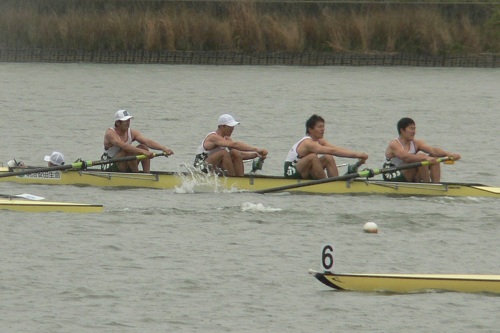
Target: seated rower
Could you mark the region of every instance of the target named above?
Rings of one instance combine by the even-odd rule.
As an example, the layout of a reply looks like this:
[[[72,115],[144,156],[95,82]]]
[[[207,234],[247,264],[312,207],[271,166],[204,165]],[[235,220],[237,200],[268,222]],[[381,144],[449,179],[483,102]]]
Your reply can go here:
[[[12,159],[7,162],[7,165],[9,169],[9,171],[12,171],[17,168],[28,168],[28,166],[23,163],[25,162],[14,160],[16,159]]]
[[[368,159],[368,155],[365,153],[353,151],[330,144],[327,140],[323,138],[325,130],[325,121],[321,116],[313,115],[306,121],[306,135],[293,145],[287,156],[284,165],[284,177],[288,178],[305,179],[322,179],[327,177],[334,177],[338,176],[338,170],[333,156],[355,158],[359,159],[361,165]]]
[[[52,155],[47,155],[44,157],[44,161],[47,162],[48,167],[50,167],[61,166],[65,164],[65,158],[63,154],[59,152],[55,151],[54,151],[50,154]],[[22,161],[17,161],[14,159],[7,162],[10,171],[16,168],[35,168],[30,166],[25,165]]]
[[[436,183],[440,182],[441,172],[439,163],[436,163],[436,158],[449,156],[454,160],[458,160],[462,157],[458,154],[449,152],[437,147],[433,147],[427,144],[422,140],[415,140],[416,128],[415,121],[410,118],[405,117],[398,121],[397,126],[399,137],[390,141],[385,152],[386,162],[383,167],[395,165],[397,167],[406,164],[424,161],[428,161],[433,164],[422,167],[401,170],[394,173],[384,174],[384,180],[404,182],[432,182]]]
[[[141,161],[143,172],[150,173],[150,160],[155,154],[148,149],[155,149],[163,151],[167,155],[173,155],[172,150],[150,139],[146,138],[143,134],[136,130],[130,128],[130,123],[133,116],[125,110],[118,110],[115,114],[114,118],[115,122],[113,127],[108,128],[105,133],[104,140],[104,153],[101,159],[113,159],[128,156],[141,155],[145,155],[149,158]],[[125,161],[127,162],[114,163],[106,169],[106,171],[129,172],[139,172],[138,160]],[[135,141],[141,143],[135,146],[131,144]]]
[[[194,166],[204,172],[212,171],[219,175],[236,176],[244,176],[244,160],[259,158],[263,160],[267,157],[268,151],[263,148],[258,148],[240,141],[233,141],[231,137],[235,126],[239,123],[230,114],[224,114],[219,117],[217,130],[208,133],[199,146],[197,152],[195,159]]]

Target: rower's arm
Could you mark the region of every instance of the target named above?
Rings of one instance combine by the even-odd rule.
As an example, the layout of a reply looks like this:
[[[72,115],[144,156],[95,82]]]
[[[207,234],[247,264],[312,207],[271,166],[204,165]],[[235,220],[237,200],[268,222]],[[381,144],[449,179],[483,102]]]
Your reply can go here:
[[[403,149],[403,147],[395,140],[394,140],[390,142],[389,147],[392,153],[395,157],[397,157],[406,163],[410,163],[419,162],[427,160],[431,160],[432,158],[427,155],[423,154],[413,154],[409,153]]]
[[[105,142],[109,142],[112,146],[116,146],[125,151],[132,154],[138,154],[136,155],[143,154],[147,155],[150,153],[146,151],[135,146],[122,141],[119,136],[116,132],[108,128],[105,134]]]
[[[344,148],[333,145],[324,139],[323,139],[318,141],[318,149],[317,147],[318,152],[316,153],[328,154],[341,157],[353,158],[357,158],[364,161],[368,159],[368,155],[362,152],[358,152]]]
[[[242,151],[247,152],[255,152],[260,156],[265,157],[268,153],[267,149],[255,147],[240,141],[234,141],[229,138],[228,139],[217,136],[214,135],[213,137],[209,138],[211,142],[218,146],[232,148]]]
[[[133,138],[140,143],[141,143],[152,149],[160,150],[164,152],[164,153],[168,155],[172,155],[173,151],[170,149],[151,139],[147,138],[138,131],[134,130],[131,130],[135,132],[133,132]]]
[[[462,157],[458,154],[457,154],[450,152],[444,150],[444,149],[437,147],[431,146],[427,144],[423,141],[421,140],[417,140],[418,149],[423,151],[433,157],[444,157],[449,156],[453,158],[454,160],[458,160]]]

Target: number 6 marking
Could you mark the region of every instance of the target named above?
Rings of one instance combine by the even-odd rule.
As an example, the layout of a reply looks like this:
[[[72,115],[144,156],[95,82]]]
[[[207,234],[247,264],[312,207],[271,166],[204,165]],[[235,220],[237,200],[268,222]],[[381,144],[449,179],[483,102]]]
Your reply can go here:
[[[334,264],[334,258],[332,254],[333,250],[333,247],[328,244],[323,246],[322,253],[322,266],[324,270],[329,271],[330,271]]]

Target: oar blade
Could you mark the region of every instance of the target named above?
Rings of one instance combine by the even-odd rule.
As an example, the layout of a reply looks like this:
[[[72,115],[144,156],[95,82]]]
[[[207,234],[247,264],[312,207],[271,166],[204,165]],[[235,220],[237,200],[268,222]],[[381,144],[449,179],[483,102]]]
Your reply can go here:
[[[16,195],[16,197],[24,198],[30,200],[36,200],[34,201],[44,200],[45,198],[43,197],[31,194],[23,193],[24,194]]]
[[[25,194],[12,195],[4,194],[0,194],[0,197],[5,198],[23,198],[29,200],[39,201],[40,200],[44,200],[45,198],[43,197],[31,194],[23,193]]]

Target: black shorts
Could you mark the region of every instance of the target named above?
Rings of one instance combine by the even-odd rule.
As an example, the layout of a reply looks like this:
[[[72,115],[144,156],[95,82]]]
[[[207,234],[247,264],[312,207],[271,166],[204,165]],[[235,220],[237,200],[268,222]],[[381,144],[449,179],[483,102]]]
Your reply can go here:
[[[286,161],[284,164],[284,177],[290,179],[302,179],[302,178],[296,167],[296,165],[294,162]]]

